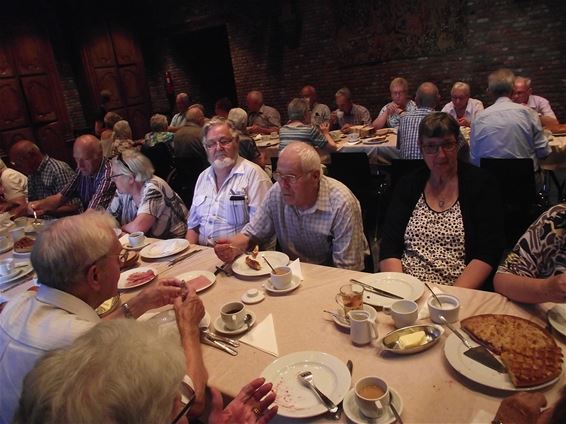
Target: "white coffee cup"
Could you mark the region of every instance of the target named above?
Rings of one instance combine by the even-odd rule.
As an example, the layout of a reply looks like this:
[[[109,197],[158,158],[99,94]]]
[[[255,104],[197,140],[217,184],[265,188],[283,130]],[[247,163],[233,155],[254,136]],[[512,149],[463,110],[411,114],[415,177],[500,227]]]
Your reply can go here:
[[[280,290],[284,289],[290,286],[292,281],[292,272],[290,267],[285,266],[275,268],[275,271],[271,273],[271,282],[274,288]]]
[[[3,276],[9,275],[14,269],[15,265],[14,260],[10,258],[11,259],[6,259],[0,260],[0,275]]]
[[[352,134],[348,134],[347,138],[348,142],[354,142],[359,140],[360,138],[359,134],[357,133],[350,133]]]
[[[14,228],[10,230],[10,233],[12,238],[14,242],[18,241],[20,239],[25,236],[25,231],[24,227],[14,227]]]
[[[427,303],[430,315],[432,321],[439,324],[443,324],[443,321],[439,320],[442,315],[450,324],[459,320],[460,301],[455,296],[447,294],[437,294],[437,296],[441,302],[441,307],[438,303],[436,299],[432,296],[428,299]]]
[[[384,306],[382,311],[386,314],[391,316],[394,322],[395,328],[400,328],[412,325],[417,320],[418,314],[418,305],[414,301],[406,300],[400,300],[393,303],[390,307]]]
[[[370,343],[373,339],[377,339],[378,335],[375,320],[370,318],[369,312],[364,310],[353,310],[347,313],[350,321],[350,337],[353,344],[358,345],[364,345]]]
[[[225,327],[229,330],[236,330],[242,327],[244,324],[246,313],[245,305],[243,303],[235,301],[237,302],[231,302],[224,304],[221,308],[221,317]]]
[[[0,250],[2,250],[8,247],[10,243],[10,242],[9,238],[5,235],[0,235]]]
[[[139,231],[140,232],[135,232],[131,233],[128,237],[129,243],[132,247],[138,247],[143,245],[145,241],[145,236],[143,232]]]
[[[21,227],[25,228],[27,224],[28,220],[28,218],[26,217],[19,217],[14,220],[16,227]]]
[[[378,418],[385,412],[389,405],[390,401],[390,393],[388,385],[383,379],[375,376],[369,376],[359,379],[355,386],[355,400],[362,414],[369,418]]]

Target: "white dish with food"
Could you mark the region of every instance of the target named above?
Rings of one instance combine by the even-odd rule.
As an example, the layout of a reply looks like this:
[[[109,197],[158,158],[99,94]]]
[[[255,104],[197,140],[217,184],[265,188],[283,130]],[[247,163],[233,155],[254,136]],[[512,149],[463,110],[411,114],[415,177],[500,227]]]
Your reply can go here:
[[[162,258],[170,256],[181,252],[187,249],[191,244],[185,239],[181,239],[177,238],[177,239],[162,240],[157,242],[152,243],[148,246],[141,250],[140,254],[143,258],[154,259]]]
[[[260,269],[252,269],[246,262],[246,258],[251,255],[242,255],[235,260],[232,264],[232,271],[240,276],[249,277],[257,277],[270,275],[271,269],[262,256],[263,255],[271,265],[275,268],[288,265],[289,261],[289,257],[285,253],[274,251],[260,251],[254,259],[259,263]]]
[[[191,284],[197,293],[198,293],[208,288],[214,284],[216,280],[216,276],[211,272],[203,270],[196,270],[194,271],[186,272],[178,275],[174,278],[184,281],[187,283],[192,280],[200,276],[205,277],[208,283],[204,281],[196,284],[195,283]]]
[[[118,282],[118,289],[123,290],[131,289],[137,287],[147,284],[152,281],[156,278],[158,272],[155,268],[151,267],[140,267],[125,271],[121,273],[120,278]]]
[[[378,346],[383,350],[403,355],[421,352],[435,345],[440,339],[444,332],[444,328],[439,325],[414,325],[395,330],[387,334],[378,342]]]

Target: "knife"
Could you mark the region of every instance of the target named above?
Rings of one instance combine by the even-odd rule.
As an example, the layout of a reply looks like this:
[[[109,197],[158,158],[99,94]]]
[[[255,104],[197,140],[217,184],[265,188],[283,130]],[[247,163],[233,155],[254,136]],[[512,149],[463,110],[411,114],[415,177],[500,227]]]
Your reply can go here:
[[[472,347],[469,343],[459,331],[453,326],[441,315],[440,320],[447,325],[450,329],[464,344],[469,350],[464,351],[464,355],[500,373],[506,373],[507,371],[504,365],[485,347],[480,345],[476,347]]]
[[[237,356],[238,352],[234,349],[216,340],[211,339],[211,338],[206,335],[202,335],[201,339],[204,343],[217,348],[226,352],[232,355],[233,356]]]
[[[333,419],[336,420],[340,420],[342,414],[344,398],[338,405],[338,410],[335,414],[331,414]],[[351,360],[348,360],[346,364],[347,367],[351,376],[352,376],[353,364]]]
[[[196,253],[200,252],[203,249],[196,249],[194,250],[169,261],[169,266],[171,266],[191,256]]]
[[[350,279],[350,281],[360,285],[366,289],[366,290],[382,296],[396,299],[400,299],[403,300],[404,298],[400,296],[378,288],[376,288],[372,286],[354,279]]]

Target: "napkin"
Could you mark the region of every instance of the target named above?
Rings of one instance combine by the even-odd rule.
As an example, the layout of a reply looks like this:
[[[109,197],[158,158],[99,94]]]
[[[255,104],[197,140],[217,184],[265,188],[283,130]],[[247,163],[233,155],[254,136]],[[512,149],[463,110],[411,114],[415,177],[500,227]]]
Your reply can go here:
[[[239,339],[239,341],[276,357],[279,355],[272,314],[269,314],[262,322],[258,324],[250,331],[245,335]]]
[[[483,424],[487,423],[492,422],[493,419],[495,415],[495,413],[490,413],[484,410],[480,409],[476,413],[469,423],[474,424]]]
[[[429,294],[426,298],[425,301],[419,311],[417,320],[426,319],[428,319],[430,316],[429,310],[427,304],[428,300],[432,295],[433,294]],[[436,295],[444,293],[440,290],[440,289],[434,286],[433,285],[432,290]]]
[[[301,266],[299,258],[297,258],[297,259],[290,263],[289,266],[291,270],[293,275],[299,278],[300,281],[303,281],[303,278]]]

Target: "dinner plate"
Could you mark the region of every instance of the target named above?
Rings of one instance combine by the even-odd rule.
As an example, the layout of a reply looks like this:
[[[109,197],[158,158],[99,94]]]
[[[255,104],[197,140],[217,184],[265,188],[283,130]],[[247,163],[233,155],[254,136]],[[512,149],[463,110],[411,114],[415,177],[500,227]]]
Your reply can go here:
[[[213,326],[216,331],[228,335],[237,335],[248,331],[248,325],[244,323],[240,328],[233,330],[226,328],[223,321],[221,316],[219,316],[213,321]],[[249,326],[250,330],[256,322],[256,316],[254,312],[248,309],[245,313],[250,314],[252,318]]]
[[[4,253],[12,249],[13,247],[13,241],[9,239],[8,244],[2,248],[0,248],[0,253]]]
[[[415,325],[402,328],[393,331],[384,336],[378,343],[379,347],[384,350],[394,353],[404,355],[417,353],[428,349],[437,343],[440,339],[444,332],[443,326],[431,324],[433,325]],[[403,349],[399,347],[398,341],[400,337],[409,334],[411,334],[418,331],[424,331],[426,335],[425,343],[414,347]]]
[[[557,378],[537,386],[516,388],[512,383],[510,377],[507,373],[500,373],[470,358],[463,353],[468,349],[455,334],[450,334],[445,343],[444,348],[444,353],[448,361],[453,368],[461,374],[471,380],[482,385],[500,390],[517,392],[520,391],[535,391],[554,384],[562,377],[562,371]],[[469,342],[473,348],[479,344],[468,338]]]
[[[170,309],[159,313],[148,319],[148,320],[158,324],[159,326],[173,323],[176,325],[176,318],[174,309]],[[199,324],[199,328],[208,328],[211,321],[211,317],[209,313],[205,310],[205,314]]]
[[[17,275],[21,272],[21,268],[17,267],[14,267],[12,271],[9,273],[5,275],[0,275],[0,283],[2,283],[10,281]]]
[[[353,387],[346,395],[343,402],[343,408],[344,412],[349,419],[351,421],[356,424],[366,424],[370,422],[377,424],[388,424],[393,423],[397,420],[390,408],[386,408],[383,414],[378,418],[370,420],[362,414],[356,402],[355,395],[355,390]],[[403,402],[398,392],[390,386],[389,389],[393,396],[392,399],[393,404],[399,415],[401,415],[403,411]]]
[[[556,331],[566,337],[566,305],[556,305],[548,311],[547,316],[550,324]]]
[[[249,255],[242,255],[235,260],[232,265],[232,271],[241,276],[252,277],[270,275],[271,269],[267,263],[266,264],[262,257],[263,254],[274,268],[285,266],[289,263],[289,258],[285,253],[274,251],[260,251],[255,259],[260,263],[262,269],[258,270],[250,268],[245,262],[245,258]]]
[[[364,283],[402,297],[408,300],[416,301],[423,295],[425,287],[421,281],[410,275],[402,273],[392,272],[383,272],[379,273],[365,275],[356,279]],[[396,299],[383,296],[364,290],[364,302],[377,306],[390,306],[399,299]]]
[[[216,280],[216,276],[211,272],[202,270],[202,271],[197,270],[183,273],[176,276],[177,279],[187,282],[192,279],[202,276],[206,278],[210,282],[207,284],[205,284],[198,287],[195,287],[195,291],[198,293],[204,290],[213,285]]]
[[[297,276],[293,275],[292,278],[291,284],[289,286],[282,289],[275,288],[269,278],[263,286],[264,287],[266,291],[272,294],[285,294],[290,292],[294,290],[300,286],[301,284],[300,278]]]
[[[342,401],[350,388],[351,376],[344,362],[334,356],[327,353],[315,351],[303,351],[289,354],[274,361],[263,370],[261,374],[267,381],[273,383],[273,391],[277,393],[275,403],[279,406],[278,415],[293,418],[303,418],[312,417],[327,412],[326,407],[314,393],[299,381],[297,376],[301,371],[312,371],[314,383],[321,391],[336,404]]]
[[[337,318],[335,315],[331,315],[332,319],[338,326],[349,330],[351,327],[350,323],[345,317],[343,308],[337,308],[335,313],[343,318],[341,319]],[[377,319],[377,312],[375,308],[369,305],[364,304],[362,309],[369,313],[369,319],[373,320]]]
[[[0,281],[0,285],[6,284],[21,278],[33,272],[33,267],[28,262],[27,265],[18,267],[16,267],[17,272],[11,277],[10,278],[6,278]]]
[[[166,257],[176,254],[185,250],[190,246],[189,242],[185,239],[170,239],[168,240],[164,240],[153,243],[141,250],[140,255],[144,258],[154,259]]]
[[[135,268],[122,272],[119,279],[118,283],[117,288],[123,290],[130,289],[144,285],[152,281],[156,278],[158,272],[155,268],[151,267],[138,267],[140,268]],[[149,271],[149,270],[153,271],[154,275],[153,277],[143,280],[139,283],[134,285],[127,285],[127,280],[129,276],[135,273],[144,272]]]

